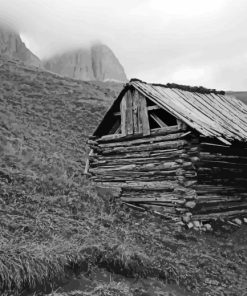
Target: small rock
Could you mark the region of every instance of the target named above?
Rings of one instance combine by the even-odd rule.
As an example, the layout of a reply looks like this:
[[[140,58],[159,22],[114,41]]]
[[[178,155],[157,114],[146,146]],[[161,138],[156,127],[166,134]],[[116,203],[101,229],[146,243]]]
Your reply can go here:
[[[247,218],[243,218],[243,220],[246,224],[247,222]]]
[[[183,222],[188,223],[191,219],[192,214],[188,212],[186,213],[185,214],[182,219],[183,219]]]
[[[185,207],[190,208],[194,208],[196,206],[196,202],[194,201],[189,201],[185,203]]]
[[[200,228],[201,227],[201,223],[198,221],[193,221],[193,223],[196,228]]]
[[[208,223],[203,226],[205,227],[207,231],[211,231],[212,230],[212,226]]]
[[[188,223],[188,228],[190,229],[194,227],[193,223],[191,222]]]
[[[233,220],[236,224],[241,225],[242,225],[242,221],[238,218],[236,218]]]

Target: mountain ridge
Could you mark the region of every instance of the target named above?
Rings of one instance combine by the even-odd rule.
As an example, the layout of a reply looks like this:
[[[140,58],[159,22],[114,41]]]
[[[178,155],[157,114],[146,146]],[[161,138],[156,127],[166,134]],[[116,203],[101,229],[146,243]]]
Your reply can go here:
[[[127,82],[127,77],[123,67],[111,49],[107,45],[100,43],[96,43],[88,48],[77,48],[77,49],[65,52],[59,55],[56,55],[48,59],[43,62],[44,68],[52,72],[69,77],[76,79],[88,81],[92,80],[101,81],[108,81]]]
[[[41,67],[41,62],[39,58],[35,55],[26,47],[25,43],[21,40],[20,35],[13,30],[3,26],[1,26],[0,29],[0,54],[5,55],[11,58],[15,58],[20,60],[27,64],[28,65],[36,66],[37,67]]]
[[[127,78],[123,67],[111,49],[107,45],[100,43],[94,43],[90,48],[82,47],[74,50],[66,51],[62,54],[58,54],[48,59],[42,61],[27,48],[25,44],[21,39],[19,33],[14,30],[1,25],[0,26],[0,55],[4,55],[14,59],[18,59],[28,65],[44,68],[49,71],[63,76],[86,81],[100,81],[107,82],[105,81],[126,82]]]

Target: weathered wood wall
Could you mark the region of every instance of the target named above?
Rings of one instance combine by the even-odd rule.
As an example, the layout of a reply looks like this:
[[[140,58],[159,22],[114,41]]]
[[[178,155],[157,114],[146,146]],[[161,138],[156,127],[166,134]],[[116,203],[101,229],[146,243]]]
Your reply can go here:
[[[235,144],[229,146],[218,144],[214,141],[207,139],[202,139],[199,146],[200,150],[199,157],[200,160],[197,164],[198,183],[194,186],[197,192],[197,204],[193,211],[195,215],[193,219],[197,219],[197,214],[200,220],[205,220],[217,218],[232,217],[247,214],[247,147],[242,146]]]
[[[198,161],[198,150],[196,138],[193,141],[193,134],[183,126],[175,126],[151,132],[148,137],[141,134],[130,137],[128,140],[121,138],[116,140],[112,140],[101,138],[89,141],[91,148],[94,152],[90,157],[90,166],[89,171],[92,180],[104,186],[114,186],[122,188],[121,200],[125,202],[145,206],[151,206],[163,213],[175,218],[188,211],[194,206],[194,201],[196,197],[195,190],[191,187],[195,185],[197,177],[194,163]]]

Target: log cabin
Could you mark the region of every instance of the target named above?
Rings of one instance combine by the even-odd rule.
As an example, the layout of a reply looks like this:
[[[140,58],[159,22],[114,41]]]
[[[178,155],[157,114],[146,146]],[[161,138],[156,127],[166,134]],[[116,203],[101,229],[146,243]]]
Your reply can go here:
[[[222,91],[211,90],[200,87],[192,87],[173,84],[150,84],[137,79],[132,79],[124,87],[89,140],[90,152],[85,171],[99,188],[110,188],[122,202],[143,209],[151,209],[170,219],[177,221],[208,221],[214,219],[228,219],[247,215],[247,106],[235,97],[227,95]]]

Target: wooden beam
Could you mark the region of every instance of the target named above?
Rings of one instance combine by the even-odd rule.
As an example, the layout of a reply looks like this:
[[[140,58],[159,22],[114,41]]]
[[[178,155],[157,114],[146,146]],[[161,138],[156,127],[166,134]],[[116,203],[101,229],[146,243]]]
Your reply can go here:
[[[139,132],[143,134],[143,129],[142,114],[142,110],[141,112],[142,107],[141,106],[142,102],[142,98],[139,92],[137,91],[136,90],[137,98],[137,107],[138,107],[137,111],[138,127]]]
[[[150,114],[150,117],[161,127],[167,127],[167,125],[155,114]]]
[[[147,109],[149,111],[161,109],[161,107],[156,105],[152,105],[154,106],[148,106]]]
[[[149,111],[161,109],[162,108],[156,105],[152,105],[154,106],[148,106],[147,109]],[[113,115],[115,116],[119,116],[122,114],[119,112],[114,112]],[[133,109],[134,111],[134,108]]]
[[[132,109],[133,111],[132,105],[133,107],[133,99],[132,94],[129,90],[126,94],[126,121],[127,131],[127,135],[132,135],[133,133],[133,114]]]
[[[110,134],[114,134],[118,133],[117,130],[118,132],[121,128],[121,124],[119,120],[117,119],[113,126],[112,127],[109,133]]]
[[[84,174],[87,175],[89,171],[89,160],[90,156],[94,155],[93,154],[93,150],[91,149],[89,153],[87,160],[86,158],[86,163],[84,171]]]
[[[121,118],[121,134],[122,136],[126,136],[127,134],[126,118],[127,102],[126,97],[125,95],[122,99],[120,106]]]
[[[146,98],[144,96],[140,95],[140,113],[142,120],[143,134],[144,136],[149,135],[150,135],[150,128],[148,116],[147,105]]]
[[[138,121],[138,104],[139,100],[138,93],[136,90],[132,92],[133,94],[133,125],[134,133],[136,134],[140,132],[139,130]]]
[[[185,200],[178,199],[174,194],[167,194],[165,197],[165,195],[162,197],[138,197],[140,196],[134,197],[126,197],[124,196],[120,197],[122,201],[138,203],[142,202],[147,203],[152,203],[156,202],[163,203],[161,202],[167,203],[169,203],[168,202],[172,204],[175,203],[180,204],[184,204],[185,202]]]
[[[98,143],[105,142],[109,142],[113,141],[114,142],[115,140],[124,141],[131,138],[131,139],[135,139],[142,138],[143,136],[143,134],[139,133],[138,134],[126,136],[125,134],[125,136],[121,134],[107,135],[100,137],[102,138],[100,138],[96,140],[100,142]],[[178,132],[185,131],[181,129],[180,130],[176,124],[175,126],[171,126],[162,128],[153,129],[150,134],[151,136],[166,135]],[[121,123],[122,125],[122,120]]]

